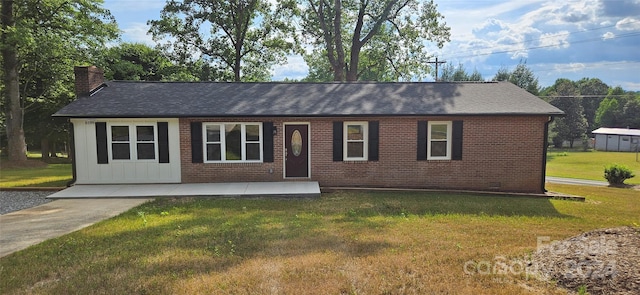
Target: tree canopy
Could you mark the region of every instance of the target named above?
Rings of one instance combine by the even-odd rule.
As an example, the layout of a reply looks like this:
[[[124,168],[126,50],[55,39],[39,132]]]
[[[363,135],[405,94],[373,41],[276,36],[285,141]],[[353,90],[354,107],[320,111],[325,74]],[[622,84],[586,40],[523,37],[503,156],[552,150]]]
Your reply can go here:
[[[214,80],[231,81],[263,81],[269,79],[271,66],[282,63],[286,62],[286,54],[294,51],[296,43],[293,37],[293,27],[290,22],[297,8],[293,0],[279,0],[275,6],[266,0],[237,0],[223,1],[189,0],[180,1],[170,0],[161,11],[161,19],[148,21],[155,41],[163,43],[162,47],[168,52],[172,53],[174,59],[182,64],[187,64],[201,59],[212,66]]]
[[[634,93],[625,91],[619,86],[610,89],[606,97],[600,104],[596,112],[595,123],[597,127],[640,128],[640,95],[634,95]]]
[[[34,122],[40,124],[52,119],[48,116],[58,108],[73,99],[73,65],[88,63],[93,53],[93,49],[103,47],[106,42],[117,38],[117,27],[113,18],[108,11],[101,7],[101,0],[2,0],[1,32],[2,72],[4,87],[2,94],[2,105],[5,117],[9,161],[26,161],[26,143],[24,135],[25,129],[43,129],[24,127]],[[46,128],[44,130],[54,130],[57,128]]]
[[[105,79],[110,80],[175,81],[192,81],[209,80],[208,73],[208,65],[200,61],[197,61],[188,65],[178,65],[167,57],[161,50],[139,43],[121,43],[116,46],[106,48],[99,53],[99,57],[98,66],[104,70]]]
[[[538,78],[536,77],[531,69],[527,67],[526,62],[521,60],[514,70],[510,72],[507,68],[501,67],[498,71],[492,80],[495,81],[508,81],[526,90],[532,94],[537,95],[539,94],[540,88],[538,82]]]
[[[587,122],[583,110],[581,99],[579,96],[579,90],[575,83],[567,79],[557,79],[549,93],[550,98],[549,102],[565,112],[565,116],[556,118],[550,130],[555,133],[552,139],[556,147],[561,147],[565,140],[569,141],[571,147],[573,148],[574,140],[586,136],[587,128]]]
[[[452,63],[448,63],[442,67],[442,71],[438,80],[441,82],[466,81],[484,81],[484,80],[480,72],[476,69],[474,69],[473,73],[469,74],[464,67],[464,65],[460,63],[456,69]]]
[[[346,81],[367,80],[390,81],[419,79],[429,72],[427,61],[431,57],[427,51],[426,42],[433,42],[440,48],[449,41],[450,29],[444,21],[444,17],[437,10],[437,6],[433,1],[399,0],[370,1],[366,0],[338,0],[334,1],[318,0],[302,0],[302,28],[303,34],[313,49],[304,56],[309,65],[311,80],[332,76],[333,81]]]

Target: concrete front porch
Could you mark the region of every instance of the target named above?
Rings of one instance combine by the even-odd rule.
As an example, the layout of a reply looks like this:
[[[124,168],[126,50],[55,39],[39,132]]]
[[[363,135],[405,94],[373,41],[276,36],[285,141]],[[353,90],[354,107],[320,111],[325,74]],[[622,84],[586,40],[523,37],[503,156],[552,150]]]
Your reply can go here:
[[[116,185],[76,185],[63,190],[48,196],[48,198],[55,199],[106,198],[117,198],[130,197],[134,198],[163,197],[202,196],[261,197],[259,196],[272,197],[316,197],[320,196],[320,190],[318,182],[309,181],[303,182],[294,181],[296,182],[254,182],[232,183],[204,183],[182,184],[148,184]]]

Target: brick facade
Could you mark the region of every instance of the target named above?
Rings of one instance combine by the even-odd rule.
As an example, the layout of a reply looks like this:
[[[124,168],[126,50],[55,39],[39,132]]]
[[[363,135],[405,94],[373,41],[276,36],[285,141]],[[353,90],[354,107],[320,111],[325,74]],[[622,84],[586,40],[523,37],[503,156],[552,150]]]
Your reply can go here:
[[[548,116],[481,116],[429,117],[418,117],[302,118],[181,118],[180,123],[182,183],[222,182],[284,181],[283,157],[284,123],[309,123],[311,170],[310,180],[318,181],[321,186],[403,187],[484,190],[519,192],[542,192],[542,165],[544,149],[544,129]],[[277,130],[274,140],[274,163],[192,163],[190,125],[191,121],[206,122],[273,122]],[[333,121],[368,121],[379,120],[379,161],[343,162],[333,161]],[[448,160],[416,161],[418,120],[443,121],[463,120],[463,143],[462,160]]]
[[[81,97],[89,95],[92,91],[96,89],[104,83],[104,71],[94,66],[74,66],[75,84],[75,93],[77,97]]]

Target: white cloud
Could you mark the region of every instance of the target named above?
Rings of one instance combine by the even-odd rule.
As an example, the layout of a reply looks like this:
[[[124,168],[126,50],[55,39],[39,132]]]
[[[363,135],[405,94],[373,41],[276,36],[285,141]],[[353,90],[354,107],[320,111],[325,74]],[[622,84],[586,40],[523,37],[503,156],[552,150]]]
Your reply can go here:
[[[143,43],[152,46],[156,45],[152,38],[152,36],[147,34],[149,27],[146,23],[131,23],[129,27],[122,29],[123,33],[123,39],[129,42],[139,43]]]
[[[623,89],[631,91],[640,91],[640,82],[621,81],[617,81],[617,84],[614,85],[620,85]]]
[[[554,70],[559,73],[570,72],[578,72],[584,70],[586,66],[582,63],[570,63],[566,64],[558,64],[554,65]]]
[[[135,12],[156,11],[160,11],[165,6],[166,2],[165,0],[104,0],[103,6],[107,8],[112,12]]]
[[[602,39],[605,40],[615,38],[616,35],[614,33],[610,32],[606,32],[606,33],[602,35]]]
[[[626,17],[616,23],[616,27],[618,30],[631,31],[640,30],[640,19],[638,19],[631,17]]]
[[[299,80],[307,76],[308,72],[308,67],[302,56],[298,55],[291,55],[287,57],[287,63],[283,65],[277,65],[273,68],[272,73],[272,81],[281,81],[286,78],[291,79],[295,79]]]
[[[541,35],[539,39],[539,45],[541,46],[555,48],[568,48],[570,45],[569,40],[568,42],[569,32],[567,31],[561,31],[556,33],[546,33]]]

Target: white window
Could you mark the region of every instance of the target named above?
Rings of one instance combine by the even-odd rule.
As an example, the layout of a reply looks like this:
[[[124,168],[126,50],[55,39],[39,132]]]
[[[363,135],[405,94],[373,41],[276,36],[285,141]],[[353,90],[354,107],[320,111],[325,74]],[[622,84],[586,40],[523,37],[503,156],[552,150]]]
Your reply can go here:
[[[112,160],[156,160],[157,138],[155,125],[148,125],[144,124],[134,125],[117,125],[115,124],[110,126],[108,138],[110,139],[110,155]]]
[[[343,140],[344,158],[345,161],[366,161],[368,158],[368,122],[344,122]]]
[[[258,123],[205,123],[203,130],[205,162],[262,162],[262,124]]]
[[[427,160],[451,160],[452,121],[428,121],[427,140]]]

